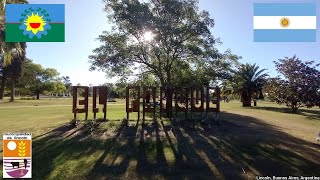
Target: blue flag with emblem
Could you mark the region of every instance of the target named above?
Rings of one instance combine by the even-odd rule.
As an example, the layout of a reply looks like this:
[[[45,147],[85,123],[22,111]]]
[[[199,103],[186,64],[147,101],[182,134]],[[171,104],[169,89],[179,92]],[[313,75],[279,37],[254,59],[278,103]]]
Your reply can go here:
[[[254,3],[254,16],[253,20],[254,34],[254,41],[257,42],[316,42],[316,30],[317,26],[316,17],[316,7],[315,3]]]

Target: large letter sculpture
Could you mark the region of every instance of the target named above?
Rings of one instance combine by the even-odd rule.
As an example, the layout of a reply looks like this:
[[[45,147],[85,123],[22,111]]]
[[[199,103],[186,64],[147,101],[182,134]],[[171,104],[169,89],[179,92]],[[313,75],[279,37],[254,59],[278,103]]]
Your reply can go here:
[[[165,113],[166,113],[166,116],[164,117],[167,117],[171,119],[172,115],[172,107],[173,106],[168,107],[168,104],[171,104],[172,105],[172,103],[169,103],[165,101],[165,102],[164,104],[164,100],[167,99],[168,94],[169,96],[173,94],[172,91],[173,91],[172,88],[170,88],[160,87],[160,119],[162,119],[162,114]]]
[[[178,116],[178,112],[185,112],[185,119],[188,120],[188,112],[191,111],[191,119],[193,119],[193,112],[206,112],[206,119],[208,119],[208,113],[215,112],[217,118],[220,111],[220,87],[206,87],[205,91],[203,87],[199,88],[180,88],[182,87],[174,88],[166,88],[160,87],[160,120],[162,117],[162,113],[166,113],[171,120],[172,114],[172,102],[163,101],[166,99],[170,99],[172,98],[167,98],[168,94],[170,96],[174,93],[175,107],[175,113],[176,119]],[[88,101],[89,87],[85,86],[73,86],[73,104],[72,111],[74,115],[74,119],[77,125],[77,113],[85,113],[85,121],[88,117]],[[126,106],[127,120],[129,120],[129,113],[134,112],[138,112],[138,121],[140,118],[140,101],[141,95],[140,90],[140,86],[133,87],[126,87]],[[156,117],[156,87],[148,87],[144,86],[143,89],[143,121],[145,118],[145,113],[152,112],[155,121]],[[97,99],[99,96],[99,104],[103,105],[104,120],[106,120],[107,106],[107,87],[99,86],[93,86],[93,107],[92,111],[94,114],[94,119],[96,119],[96,115],[99,111],[99,108],[97,108]],[[80,96],[84,97],[84,99],[78,100],[78,93],[79,89],[82,90]],[[78,106],[83,105],[83,108],[78,108]]]
[[[202,116],[203,111],[204,113],[204,100],[205,102],[204,93],[204,88],[203,87],[199,88],[191,88],[191,118],[193,121],[195,125],[195,121],[193,117],[193,112],[200,112],[201,114],[201,118]],[[200,101],[200,107],[199,104],[199,99]]]
[[[204,110],[204,92],[203,88],[191,88],[191,112],[203,112]],[[200,106],[198,106],[199,102],[200,99]]]
[[[75,121],[77,117],[77,113],[85,113],[85,120],[87,120],[88,116],[88,97],[89,87],[85,86],[73,86],[73,106],[72,111],[74,114],[74,119]],[[81,95],[79,95],[84,97],[84,99],[83,100],[79,100],[79,105],[84,105],[84,107],[82,108],[78,108],[78,100],[77,102],[78,96],[78,89],[82,89],[83,91]]]
[[[134,87],[127,87],[126,90],[126,106],[127,120],[129,120],[129,113],[133,112],[137,112],[138,114],[138,121],[140,118],[140,87],[138,86]],[[129,102],[131,98],[130,94],[130,90],[133,90],[132,95],[133,97],[131,103]]]
[[[145,87],[147,86],[143,87],[143,120],[145,120],[145,113],[148,112],[152,112],[154,120],[156,119],[156,114],[155,116],[156,110],[156,87]],[[152,96],[152,102],[150,101],[151,99]]]
[[[178,112],[185,112],[185,118],[188,119],[189,96],[189,89],[187,88],[175,88],[175,94],[174,92],[175,100],[175,115],[177,119]]]
[[[97,95],[99,95],[99,99],[98,104],[103,105],[103,109],[102,110],[104,114],[104,120],[106,120],[107,108],[107,87],[101,86],[94,86],[93,89],[93,108],[92,110],[94,114],[94,120],[96,120],[96,113],[100,112],[99,111],[99,108],[97,108]]]
[[[207,87],[206,90],[206,116],[208,116],[208,113],[211,112],[215,112],[216,114],[216,119],[218,116],[219,111],[220,113],[220,88],[218,87]],[[211,107],[212,105],[216,107]]]

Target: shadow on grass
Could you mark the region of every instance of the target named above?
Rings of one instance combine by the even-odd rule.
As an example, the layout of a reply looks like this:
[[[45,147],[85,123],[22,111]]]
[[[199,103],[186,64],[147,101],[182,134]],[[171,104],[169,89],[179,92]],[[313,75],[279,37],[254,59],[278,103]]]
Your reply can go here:
[[[306,109],[298,109],[297,113],[294,114],[304,115],[307,119],[311,119],[316,120],[316,119],[320,120],[320,110]],[[292,114],[292,110],[290,108],[282,107],[264,107],[258,106],[256,107],[252,107],[250,108],[261,110],[266,110],[271,111],[284,113],[288,113]]]
[[[58,133],[61,133],[72,130],[75,127],[69,124],[65,125],[63,125],[56,128],[52,130],[37,136],[36,136],[31,139],[35,140],[39,138],[43,137],[47,135],[51,135],[56,133],[57,132],[56,136],[57,134],[57,136],[62,135]]]
[[[266,175],[284,176],[293,175],[300,176],[317,175],[320,170],[320,155],[319,146],[294,137],[271,125],[254,118],[230,113],[220,113],[222,123],[219,127],[215,126],[210,129],[206,129],[201,126],[192,129],[187,126],[178,126],[166,123],[139,122],[135,123],[115,121],[119,123],[112,132],[108,125],[114,121],[98,122],[95,126],[95,131],[91,134],[85,133],[85,126],[74,128],[68,125],[60,127],[33,141],[33,179],[40,179],[134,179],[252,179],[257,175]]]

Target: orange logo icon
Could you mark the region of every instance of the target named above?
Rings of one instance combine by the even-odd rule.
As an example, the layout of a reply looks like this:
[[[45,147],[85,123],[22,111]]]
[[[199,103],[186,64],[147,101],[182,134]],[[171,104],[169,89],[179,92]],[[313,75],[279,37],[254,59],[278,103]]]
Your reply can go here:
[[[31,133],[4,133],[3,136],[3,178],[31,178],[31,153],[32,155],[31,148]]]

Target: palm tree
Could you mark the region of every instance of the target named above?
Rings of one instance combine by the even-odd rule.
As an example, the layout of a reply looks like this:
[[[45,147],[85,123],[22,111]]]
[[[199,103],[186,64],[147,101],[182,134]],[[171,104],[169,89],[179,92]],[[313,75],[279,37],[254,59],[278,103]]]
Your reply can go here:
[[[15,68],[11,67],[10,68],[7,66],[11,65],[13,60],[17,60],[18,62],[13,64],[12,66],[15,64],[20,66],[25,58],[25,55],[26,43],[22,43],[16,42],[11,43],[5,42],[5,8],[6,4],[24,4],[29,3],[25,0],[7,0],[0,3],[0,47],[1,63],[2,73],[0,91],[0,99],[3,99],[4,90],[9,71],[10,70],[16,70],[10,73],[12,77],[11,76],[12,81],[11,88],[11,101],[15,100],[14,99],[14,83],[17,79],[17,74],[21,73],[17,73],[18,67]]]
[[[259,96],[259,99],[263,98],[262,92],[262,88],[268,75],[268,74],[264,73],[266,69],[260,69],[259,71],[259,67],[255,64],[252,65],[247,63],[248,64],[242,64],[240,65],[238,70],[234,72],[234,76],[232,79],[232,84],[233,92],[238,94],[241,98],[241,101],[244,107],[247,106],[251,106],[251,102],[253,95],[255,95]]]

